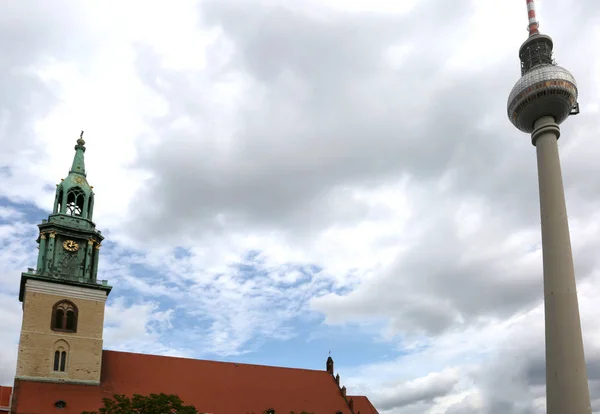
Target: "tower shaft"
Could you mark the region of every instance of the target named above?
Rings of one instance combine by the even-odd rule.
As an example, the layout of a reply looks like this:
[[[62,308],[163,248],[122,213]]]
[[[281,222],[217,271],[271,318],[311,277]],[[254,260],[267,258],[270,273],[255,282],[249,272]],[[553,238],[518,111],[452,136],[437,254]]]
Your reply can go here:
[[[560,135],[560,130],[553,117],[545,116],[535,121],[532,141],[536,147],[537,157],[542,237],[545,311],[546,373],[547,414],[591,414],[591,409],[575,278],[565,199],[557,141]]]

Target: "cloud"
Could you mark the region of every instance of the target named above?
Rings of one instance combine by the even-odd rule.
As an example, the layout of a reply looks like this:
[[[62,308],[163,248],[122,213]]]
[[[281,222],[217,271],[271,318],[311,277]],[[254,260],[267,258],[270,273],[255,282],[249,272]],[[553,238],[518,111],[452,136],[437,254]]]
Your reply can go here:
[[[21,321],[21,313],[19,303],[14,300],[14,294],[10,295],[3,293],[0,296],[0,312],[3,316],[0,319],[0,328],[3,332],[0,342],[0,349],[4,350],[0,354],[0,380],[0,384],[10,384],[14,378],[16,371],[17,356],[16,347],[18,343],[19,333],[19,329]]]
[[[203,9],[205,25],[225,33],[214,44],[225,49],[225,53],[208,61],[211,70],[183,77],[163,67],[147,48],[140,50],[139,66],[142,78],[172,105],[167,117],[155,120],[155,129],[169,139],[145,151],[139,163],[157,177],[138,195],[144,200],[157,200],[156,193],[165,195],[140,214],[161,230],[160,215],[165,211],[178,210],[174,225],[191,231],[210,231],[220,227],[258,226],[271,229],[290,225],[298,233],[321,230],[337,220],[355,221],[364,216],[364,209],[353,208],[343,187],[371,186],[382,180],[401,177],[407,171],[425,178],[439,174],[448,162],[450,139],[426,151],[419,144],[428,133],[406,134],[406,129],[420,121],[420,111],[403,113],[396,108],[428,106],[442,71],[430,61],[429,54],[413,54],[431,73],[431,83],[425,87],[405,84],[398,80],[416,75],[414,66],[391,67],[385,60],[389,43],[405,43],[404,37],[414,22],[402,17],[334,15],[329,19],[317,19],[283,7],[265,6],[264,12],[236,7],[230,2],[206,3]],[[178,129],[184,119],[190,121],[194,138]],[[449,39],[458,42],[461,34],[448,30]],[[236,116],[232,123],[231,112]]]
[[[416,379],[407,383],[404,383],[387,391],[384,395],[379,397],[379,405],[380,409],[385,411],[398,406],[408,406],[420,403],[429,403],[436,398],[450,393],[459,380],[457,371],[448,370],[440,373],[434,373],[430,374],[425,377]]]
[[[540,275],[541,256],[537,231],[531,228],[518,228],[497,217],[491,205],[486,200],[461,198],[451,201],[446,193],[440,197],[428,196],[422,203],[414,202],[414,209],[429,218],[418,222],[418,227],[406,229],[414,231],[413,240],[398,256],[396,261],[348,295],[343,296],[333,293],[312,300],[313,307],[327,314],[329,322],[338,323],[360,316],[389,318],[392,332],[438,333],[452,326],[476,321],[478,318],[507,316],[539,299],[541,290]]]
[[[19,339],[22,313],[20,303],[16,300],[19,289],[20,273],[26,270],[35,258],[35,237],[37,233],[35,227],[26,221],[25,213],[14,205],[2,205],[2,199],[0,199],[0,313],[0,330],[4,333],[0,339],[0,384],[9,384],[14,377],[16,370],[17,347]]]
[[[106,305],[104,339],[111,349],[125,351],[144,352],[148,353],[157,352],[174,356],[187,356],[186,350],[182,345],[179,349],[174,349],[161,342],[161,335],[169,330],[172,326],[173,309],[161,310],[158,304],[153,302],[139,301],[130,304],[124,297],[120,296],[113,299]]]
[[[80,129],[86,129],[88,175],[97,192],[96,220],[104,235],[100,273],[113,287],[106,313],[106,347],[131,351],[263,362],[278,353],[287,355],[283,365],[296,366],[315,348],[326,350],[339,332],[336,364],[351,394],[366,393],[382,411],[393,413],[540,413],[544,411],[543,315],[539,215],[534,147],[505,119],[506,96],[520,74],[516,52],[524,37],[524,5],[432,0],[388,6],[382,2],[298,2],[291,4],[262,0],[239,2],[221,0],[196,2],[67,3],[60,13],[40,2],[21,2],[0,18],[6,56],[0,68],[0,145],[0,284],[11,296],[0,300],[5,320],[0,366],[15,366],[19,314],[15,298],[19,273],[35,262],[35,225],[45,213],[28,208],[49,208],[54,187],[70,163],[70,150]],[[574,73],[580,85],[582,114],[563,125],[560,146],[578,280],[594,411],[600,410],[599,333],[593,306],[598,295],[599,202],[597,176],[600,83],[596,80],[600,60],[589,53],[600,39],[595,26],[600,16],[597,3],[568,5],[541,2],[538,8],[543,30],[554,36],[557,60]],[[0,369],[0,382],[9,383],[12,372]]]
[[[90,30],[85,28],[88,16],[85,9],[76,2],[68,0],[61,9],[42,1],[11,2],[5,9],[0,18],[0,46],[4,52],[4,57],[0,66],[0,88],[3,92],[0,98],[0,144],[2,148],[0,163],[3,167],[3,180],[5,185],[0,185],[0,195],[25,200],[40,189],[36,177],[35,161],[44,160],[48,154],[43,147],[33,151],[39,141],[35,133],[36,121],[46,115],[59,101],[54,85],[45,83],[39,75],[39,69],[58,61],[67,61],[76,56],[80,61],[85,61],[99,39]]]

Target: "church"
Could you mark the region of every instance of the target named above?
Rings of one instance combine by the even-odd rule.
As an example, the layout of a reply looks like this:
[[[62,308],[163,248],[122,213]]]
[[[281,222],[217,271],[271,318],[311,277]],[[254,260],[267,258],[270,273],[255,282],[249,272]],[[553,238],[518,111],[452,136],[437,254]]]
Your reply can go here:
[[[39,226],[37,266],[22,273],[18,299],[22,302],[23,316],[18,352],[16,373],[13,387],[0,387],[0,411],[16,414],[80,413],[84,411],[97,411],[102,405],[102,399],[118,394],[126,395],[159,393],[176,394],[188,405],[194,405],[200,413],[223,414],[269,413],[368,414],[378,413],[367,397],[347,395],[346,387],[341,385],[339,374],[335,375],[333,359],[329,356],[322,371],[160,356],[103,350],[103,332],[105,305],[112,288],[106,281],[97,279],[99,258],[103,237],[93,221],[95,195],[87,180],[84,161],[85,143],[81,136],[75,146],[75,155],[68,176],[57,185],[52,213]]]

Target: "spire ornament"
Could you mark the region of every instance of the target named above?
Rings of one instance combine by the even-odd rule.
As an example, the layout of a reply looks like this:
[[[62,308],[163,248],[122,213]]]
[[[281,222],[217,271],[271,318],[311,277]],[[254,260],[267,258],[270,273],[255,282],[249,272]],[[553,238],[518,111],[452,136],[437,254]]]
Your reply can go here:
[[[84,176],[86,175],[85,171],[84,154],[86,150],[85,143],[83,136],[84,131],[82,130],[74,148],[75,150],[75,154],[70,172],[71,173],[76,173],[80,174]]]
[[[79,139],[77,141],[77,145],[81,147],[83,147],[85,144],[85,142],[83,138],[84,131],[82,129]]]

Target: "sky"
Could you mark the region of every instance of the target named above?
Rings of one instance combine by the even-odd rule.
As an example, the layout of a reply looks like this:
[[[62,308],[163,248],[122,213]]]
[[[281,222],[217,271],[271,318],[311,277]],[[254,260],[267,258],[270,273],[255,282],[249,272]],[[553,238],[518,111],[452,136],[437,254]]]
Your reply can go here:
[[[517,50],[528,34],[525,1],[423,0],[295,0],[61,1],[5,0],[0,17],[0,268],[0,386],[13,384],[21,316],[18,292],[20,273],[36,263],[37,224],[51,212],[55,185],[67,175],[80,131],[85,129],[87,173],[96,194],[94,221],[105,237],[98,276],[113,286],[106,308],[104,345],[106,349],[324,370],[329,350],[349,395],[366,394],[383,414],[536,414],[545,412],[545,384],[541,244],[535,147],[507,120],[505,100],[520,74]],[[600,72],[600,2],[537,1],[540,30],[553,36],[557,63],[572,71],[579,84],[581,114],[565,121],[559,141],[594,414],[600,412],[600,324],[596,305],[600,292],[600,166],[600,83],[595,75]]]

